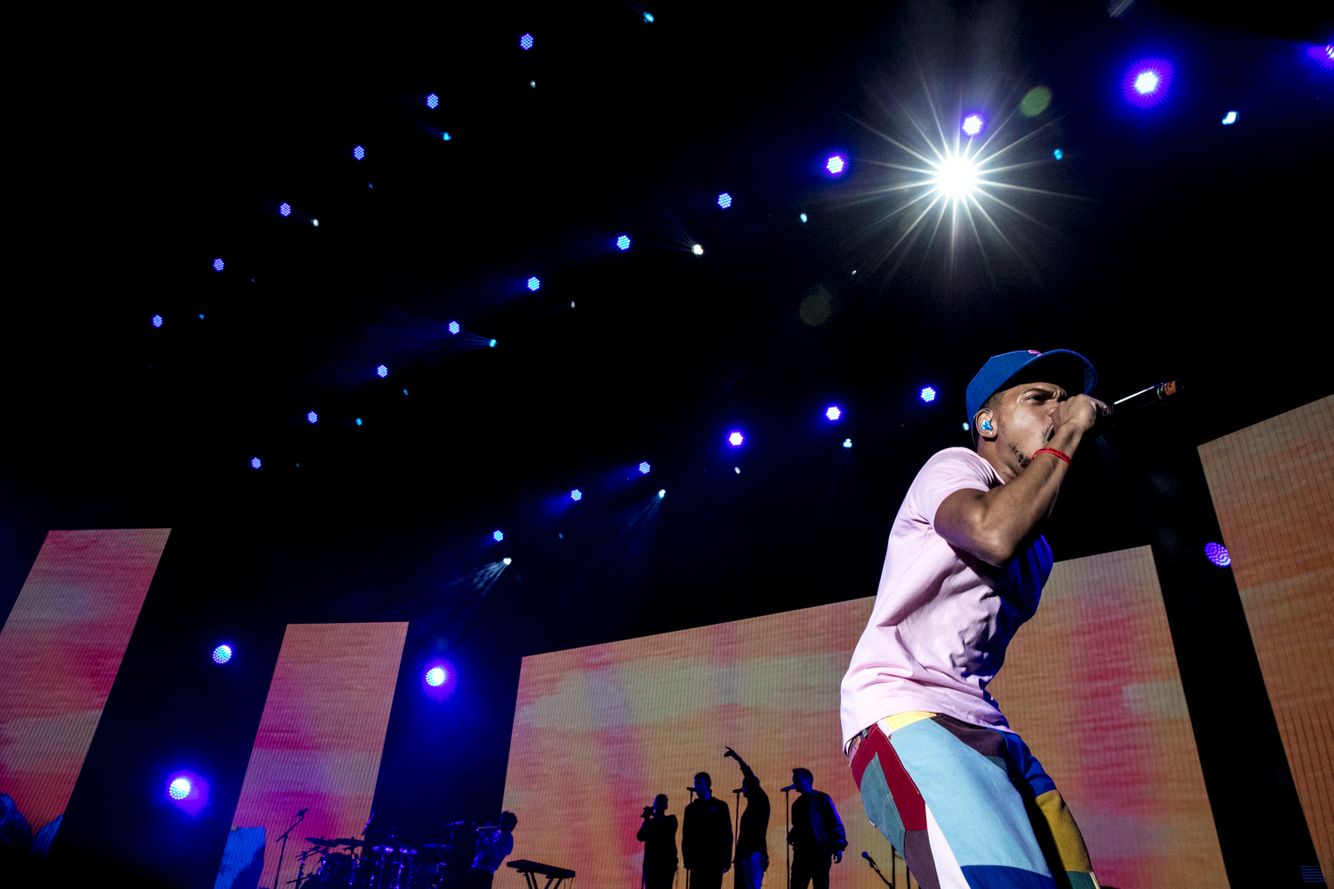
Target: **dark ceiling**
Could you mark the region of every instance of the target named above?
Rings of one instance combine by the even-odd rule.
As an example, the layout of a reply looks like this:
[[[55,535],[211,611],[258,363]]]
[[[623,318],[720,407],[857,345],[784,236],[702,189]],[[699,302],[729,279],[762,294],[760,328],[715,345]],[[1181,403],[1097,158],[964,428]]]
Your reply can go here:
[[[655,473],[639,487],[699,493],[691,509],[707,513],[738,464],[765,510],[784,491],[799,501],[842,479],[883,519],[920,458],[939,446],[964,443],[961,388],[987,355],[1016,348],[1077,348],[1101,367],[1105,398],[1173,377],[1188,380],[1194,402],[1187,436],[1203,440],[1329,392],[1320,294],[1328,289],[1331,76],[1302,55],[1320,24],[1260,17],[1199,19],[1172,5],[1134,3],[1114,17],[1103,4],[826,4],[797,7],[669,3],[647,24],[634,3],[397,17],[356,13],[317,21],[227,17],[156,39],[148,22],[117,20],[33,33],[41,52],[11,113],[15,169],[8,474],[15,490],[48,507],[51,520],[173,523],[227,511],[414,522],[428,515],[459,532],[549,523],[543,504],[580,485],[596,511],[628,467],[649,459]],[[952,134],[961,109],[985,108],[1004,154],[1005,207],[956,239],[931,216],[904,239],[909,165],[938,120]],[[1116,83],[1141,55],[1168,56],[1177,66],[1170,100],[1148,113],[1126,109]],[[1026,91],[1048,86],[1052,104],[1035,119],[1014,113]],[[850,158],[848,173],[833,181],[819,167],[835,149]],[[750,436],[739,459],[722,442],[734,426]],[[846,411],[839,429],[822,426],[828,403]],[[941,393],[933,406],[915,399],[925,384]],[[622,231],[635,242],[624,255],[611,247]]]

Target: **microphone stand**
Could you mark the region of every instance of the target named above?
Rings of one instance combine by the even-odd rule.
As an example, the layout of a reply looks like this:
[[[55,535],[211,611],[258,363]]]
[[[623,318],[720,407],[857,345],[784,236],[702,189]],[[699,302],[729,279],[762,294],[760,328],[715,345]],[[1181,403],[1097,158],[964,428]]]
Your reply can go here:
[[[739,840],[739,827],[740,805],[741,789],[735,789],[733,792],[735,797],[734,822],[734,829],[732,849],[733,858],[732,859],[734,868],[736,865],[736,847]]]
[[[871,868],[879,877],[889,889],[895,889],[895,885],[893,877],[894,873],[894,856],[891,860],[891,878],[887,879],[879,869],[875,862],[863,851],[863,857]],[[896,853],[892,853],[892,857]]]
[[[684,855],[682,855],[682,862],[685,873],[685,889],[690,889],[691,883],[692,870],[688,867],[684,867]],[[693,787],[688,787],[689,801],[687,805],[693,803],[696,793]],[[684,852],[684,815],[682,821],[682,846]]]
[[[787,878],[785,885],[791,887],[791,838],[790,815],[790,789],[784,787],[785,803],[785,862]]]
[[[283,859],[288,836],[304,819],[305,810],[303,808],[298,814],[295,821],[286,829],[274,843],[281,842],[280,851],[273,881],[273,889],[279,889],[280,885],[279,881]]]

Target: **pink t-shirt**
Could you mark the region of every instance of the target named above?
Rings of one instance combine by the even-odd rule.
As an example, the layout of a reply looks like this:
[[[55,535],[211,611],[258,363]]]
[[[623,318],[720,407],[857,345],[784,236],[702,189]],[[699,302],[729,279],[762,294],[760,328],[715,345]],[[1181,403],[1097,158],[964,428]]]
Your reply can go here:
[[[948,543],[934,528],[935,511],[949,494],[964,489],[986,491],[1004,482],[986,460],[967,448],[950,448],[933,455],[915,477],[895,518],[873,610],[841,685],[841,718],[844,746],[863,729],[885,717],[908,711],[927,711],[949,715],[973,724],[1008,729],[1008,723],[986,688],[1002,666],[1007,646],[1021,624],[1034,614],[1053,563],[1051,549],[1039,534],[1002,566],[992,566]]]

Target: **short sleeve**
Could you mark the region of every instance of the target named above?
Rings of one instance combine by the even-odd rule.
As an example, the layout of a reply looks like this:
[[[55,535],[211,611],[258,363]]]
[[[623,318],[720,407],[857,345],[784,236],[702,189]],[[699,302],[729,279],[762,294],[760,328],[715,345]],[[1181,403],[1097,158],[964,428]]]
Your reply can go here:
[[[919,516],[927,523],[934,526],[936,513],[944,499],[956,491],[968,489],[986,492],[1000,481],[986,461],[973,452],[963,448],[951,448],[937,453],[927,461],[911,486],[910,495]]]

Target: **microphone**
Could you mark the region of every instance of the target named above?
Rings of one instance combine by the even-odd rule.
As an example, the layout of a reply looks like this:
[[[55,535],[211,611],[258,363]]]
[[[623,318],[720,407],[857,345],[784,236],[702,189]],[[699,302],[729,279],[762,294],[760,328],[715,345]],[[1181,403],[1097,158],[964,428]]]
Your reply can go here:
[[[1179,379],[1156,384],[1124,397],[1099,410],[1097,426],[1108,426],[1120,421],[1128,414],[1175,397],[1185,390],[1183,384]]]
[[[308,807],[298,809],[297,817],[302,817],[308,812]]]
[[[870,856],[868,852],[864,851],[861,853],[862,857],[868,861],[873,868],[878,868],[872,857]]]
[[[797,785],[795,784],[790,784],[780,789],[782,792],[786,792],[791,791],[797,789]]]
[[[743,792],[744,788],[737,788],[732,791],[735,794],[739,794]]]

